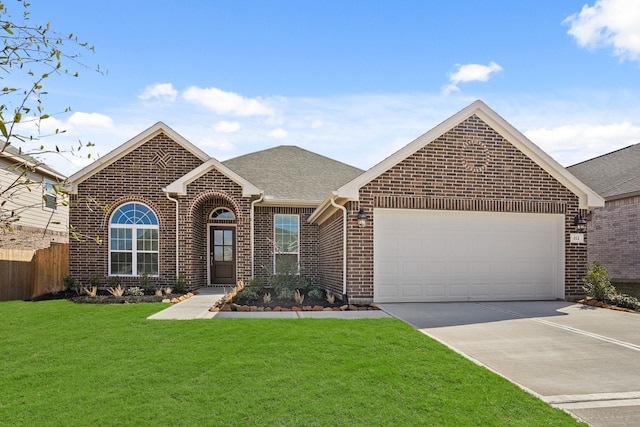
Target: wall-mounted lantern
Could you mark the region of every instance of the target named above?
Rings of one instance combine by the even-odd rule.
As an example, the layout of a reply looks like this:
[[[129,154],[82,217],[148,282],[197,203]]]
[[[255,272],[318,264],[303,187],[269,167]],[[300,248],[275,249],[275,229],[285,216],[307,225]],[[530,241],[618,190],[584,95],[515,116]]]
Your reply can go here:
[[[366,225],[368,217],[362,208],[358,212],[357,219],[359,227],[362,228],[366,227]]]
[[[582,232],[581,233],[586,231],[587,223],[587,219],[582,217],[581,215],[576,215],[573,221],[573,225],[576,226],[578,232]]]

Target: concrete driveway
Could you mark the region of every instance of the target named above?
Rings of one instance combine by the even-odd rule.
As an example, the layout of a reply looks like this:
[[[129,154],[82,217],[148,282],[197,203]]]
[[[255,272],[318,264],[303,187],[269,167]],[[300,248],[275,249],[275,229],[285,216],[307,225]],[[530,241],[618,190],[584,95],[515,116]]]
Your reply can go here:
[[[378,304],[382,309],[472,360],[498,373],[554,406],[565,409],[594,426],[621,426],[640,425],[640,314],[627,313],[558,301],[537,301],[533,302],[430,303]]]

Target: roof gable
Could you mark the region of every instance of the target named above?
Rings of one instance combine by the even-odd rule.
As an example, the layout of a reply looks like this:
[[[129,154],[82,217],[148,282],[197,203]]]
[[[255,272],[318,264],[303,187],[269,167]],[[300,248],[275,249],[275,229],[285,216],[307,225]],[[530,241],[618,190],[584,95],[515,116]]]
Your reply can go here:
[[[215,169],[242,187],[243,196],[248,197],[254,195],[259,195],[262,191],[260,189],[224,165],[214,158],[210,158],[210,159],[198,167],[189,172],[177,180],[168,185],[163,191],[170,194],[184,195],[187,191],[187,186],[210,171]]]
[[[125,156],[134,150],[161,133],[165,134],[182,147],[204,162],[208,161],[211,158],[206,153],[198,148],[168,126],[162,122],[158,122],[94,162],[72,175],[69,180],[71,186],[70,191],[76,194],[78,185],[89,178]]]
[[[472,115],[476,115],[503,137],[576,195],[582,208],[603,206],[604,202],[601,197],[570,173],[562,166],[480,100],[478,100],[446,120],[353,180],[339,188],[335,193],[335,197],[358,201],[359,197],[359,189],[391,168],[413,154],[462,122]]]
[[[272,148],[248,154],[224,161],[223,164],[261,188],[265,194],[264,204],[306,204],[317,206],[326,196],[330,192],[364,172],[360,169],[295,146],[279,146]]]
[[[640,159],[640,144],[635,144],[568,167],[568,170],[591,187],[607,200],[611,200],[634,196],[640,194]]]
[[[0,156],[15,164],[23,164],[28,167],[39,173],[56,179],[60,181],[66,180],[65,176],[36,158],[30,155],[21,152],[21,150],[12,145],[8,144],[2,149],[0,149]]]

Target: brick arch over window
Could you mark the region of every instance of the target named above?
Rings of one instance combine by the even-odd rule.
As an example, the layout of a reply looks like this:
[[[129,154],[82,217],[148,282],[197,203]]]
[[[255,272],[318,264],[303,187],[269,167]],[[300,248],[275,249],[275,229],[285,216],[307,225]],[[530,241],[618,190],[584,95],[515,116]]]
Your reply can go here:
[[[206,204],[214,203],[219,203],[219,206],[215,206],[207,211],[207,215],[211,213],[211,211],[217,207],[229,207],[239,221],[243,214],[237,202],[231,197],[224,193],[214,191],[210,191],[201,194],[193,200],[189,208],[188,215],[191,219],[194,219],[194,214]]]
[[[113,203],[109,205],[109,208],[104,210],[104,212],[101,223],[102,227],[108,227],[111,216],[116,209],[125,204],[134,202],[141,203],[147,206],[152,209],[156,216],[158,220],[160,229],[165,228],[166,222],[162,211],[152,202],[144,198],[140,197],[130,196],[117,198]]]

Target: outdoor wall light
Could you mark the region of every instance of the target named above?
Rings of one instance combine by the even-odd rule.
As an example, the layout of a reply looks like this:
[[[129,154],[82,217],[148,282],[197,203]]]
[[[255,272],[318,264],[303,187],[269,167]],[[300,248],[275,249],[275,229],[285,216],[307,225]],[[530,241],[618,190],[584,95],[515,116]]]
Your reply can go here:
[[[573,221],[573,225],[577,227],[578,232],[583,232],[586,230],[587,220],[580,215],[576,215]]]
[[[360,209],[358,212],[357,219],[359,227],[362,228],[366,227],[366,223],[368,218],[366,214],[363,209]]]

